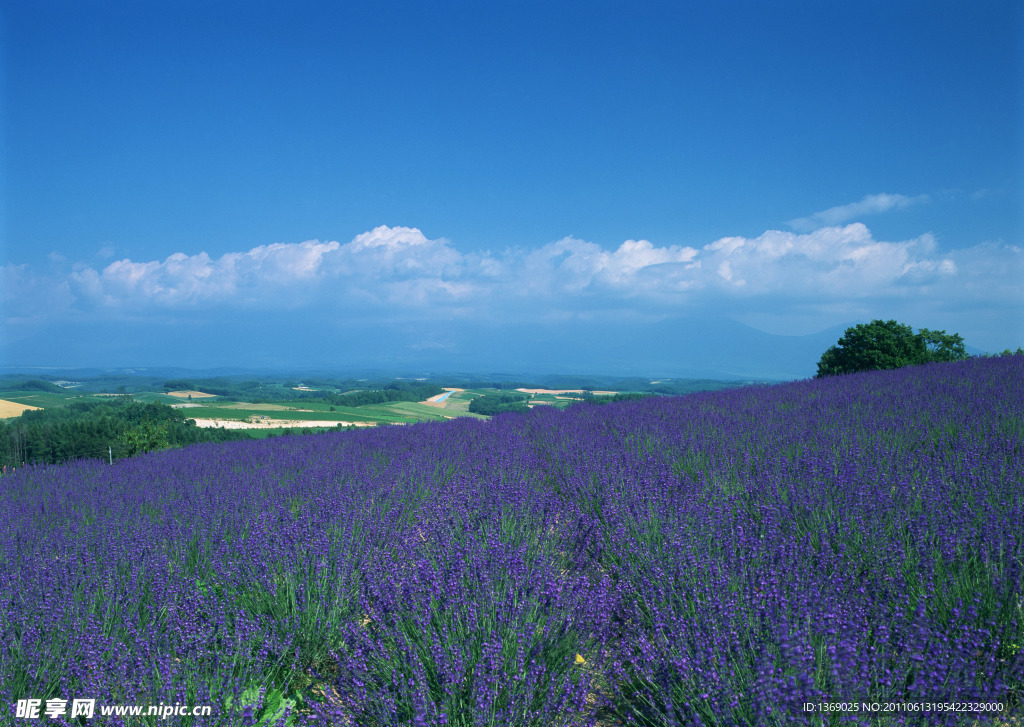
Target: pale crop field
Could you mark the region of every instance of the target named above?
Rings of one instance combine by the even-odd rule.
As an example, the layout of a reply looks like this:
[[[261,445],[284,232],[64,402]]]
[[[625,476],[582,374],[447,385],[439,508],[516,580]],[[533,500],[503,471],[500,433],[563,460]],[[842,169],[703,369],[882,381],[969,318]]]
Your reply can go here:
[[[0,399],[0,418],[11,418],[19,416],[26,410],[36,410],[42,408],[34,406],[22,404],[16,402]]]

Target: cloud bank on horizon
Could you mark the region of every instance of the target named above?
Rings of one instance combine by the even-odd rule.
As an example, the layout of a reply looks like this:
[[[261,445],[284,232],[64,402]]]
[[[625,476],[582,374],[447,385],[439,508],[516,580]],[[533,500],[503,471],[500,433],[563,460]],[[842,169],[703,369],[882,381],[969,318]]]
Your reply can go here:
[[[44,327],[55,320],[144,319],[148,316],[211,316],[226,320],[258,311],[293,310],[312,316],[359,316],[365,319],[536,321],[577,316],[666,316],[713,311],[781,332],[800,333],[867,317],[921,317],[927,311],[989,313],[1003,319],[1024,308],[1024,249],[996,241],[944,252],[930,233],[899,241],[878,240],[857,217],[926,202],[928,198],[879,193],[790,222],[797,231],[769,230],[755,237],[724,237],[697,248],[628,239],[612,250],[571,236],[534,248],[510,247],[500,251],[465,252],[444,237],[430,238],[417,228],[381,225],[346,242],[313,240],[262,245],[213,257],[204,252],[175,252],[160,260],[119,259],[100,267],[51,255],[49,271],[11,264],[2,267],[6,326]],[[1009,340],[1022,332],[1007,330]]]

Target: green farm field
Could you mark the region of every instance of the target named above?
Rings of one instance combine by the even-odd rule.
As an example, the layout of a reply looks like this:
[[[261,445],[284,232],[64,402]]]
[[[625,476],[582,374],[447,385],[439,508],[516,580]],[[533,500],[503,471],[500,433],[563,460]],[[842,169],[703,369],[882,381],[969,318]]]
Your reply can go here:
[[[64,406],[73,401],[90,398],[80,393],[66,393],[11,391],[0,391],[0,399],[41,408],[50,408]]]

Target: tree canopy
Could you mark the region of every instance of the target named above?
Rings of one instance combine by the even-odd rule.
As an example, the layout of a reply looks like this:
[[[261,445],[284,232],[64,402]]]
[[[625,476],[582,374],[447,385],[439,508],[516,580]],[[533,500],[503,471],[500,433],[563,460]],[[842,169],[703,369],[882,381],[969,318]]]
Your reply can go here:
[[[531,398],[527,395],[514,393],[500,393],[476,397],[471,400],[468,409],[472,413],[492,416],[499,413],[517,411],[529,411],[527,402]]]
[[[14,466],[29,462],[52,463],[84,458],[130,457],[141,452],[208,441],[224,441],[251,438],[245,431],[198,427],[180,411],[159,403],[144,404],[126,397],[99,401],[74,401],[67,406],[27,411],[16,417],[0,421],[0,464]]]
[[[934,331],[924,328],[915,333],[911,327],[893,320],[883,321],[879,319],[867,324],[860,324],[847,329],[837,343],[824,352],[818,364],[817,376],[899,368],[904,366],[935,362],[947,362],[968,358],[963,339],[959,334],[948,334],[943,330]]]

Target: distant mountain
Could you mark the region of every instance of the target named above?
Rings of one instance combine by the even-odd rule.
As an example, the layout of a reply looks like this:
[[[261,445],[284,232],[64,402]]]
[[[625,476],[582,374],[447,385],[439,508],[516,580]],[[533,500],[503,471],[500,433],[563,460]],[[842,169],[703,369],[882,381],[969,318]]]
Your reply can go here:
[[[724,380],[789,380],[812,377],[821,354],[841,336],[846,324],[807,336],[772,335],[726,318],[674,318],[651,322],[573,320],[559,323],[405,322],[382,325],[339,320],[332,326],[304,324],[301,317],[278,313],[229,328],[196,322],[156,328],[139,324],[68,326],[57,337],[52,330],[37,340],[31,337],[6,350],[9,359],[0,370],[26,372],[32,367],[61,367],[61,372],[89,376],[128,372],[129,367],[143,375],[177,377],[202,369],[205,375],[234,375],[256,370],[358,372],[445,372],[547,374],[593,374],[617,376],[704,378]]]
[[[418,343],[407,344],[403,357],[438,370],[517,371],[534,374],[555,373],[578,373],[635,376],[729,379],[786,380],[812,377],[821,354],[838,339],[845,327],[832,329],[809,336],[782,336],[765,333],[728,319],[701,320],[678,318],[649,323],[607,323],[575,322],[571,325],[525,325],[493,327],[478,326],[436,331],[420,330]]]

